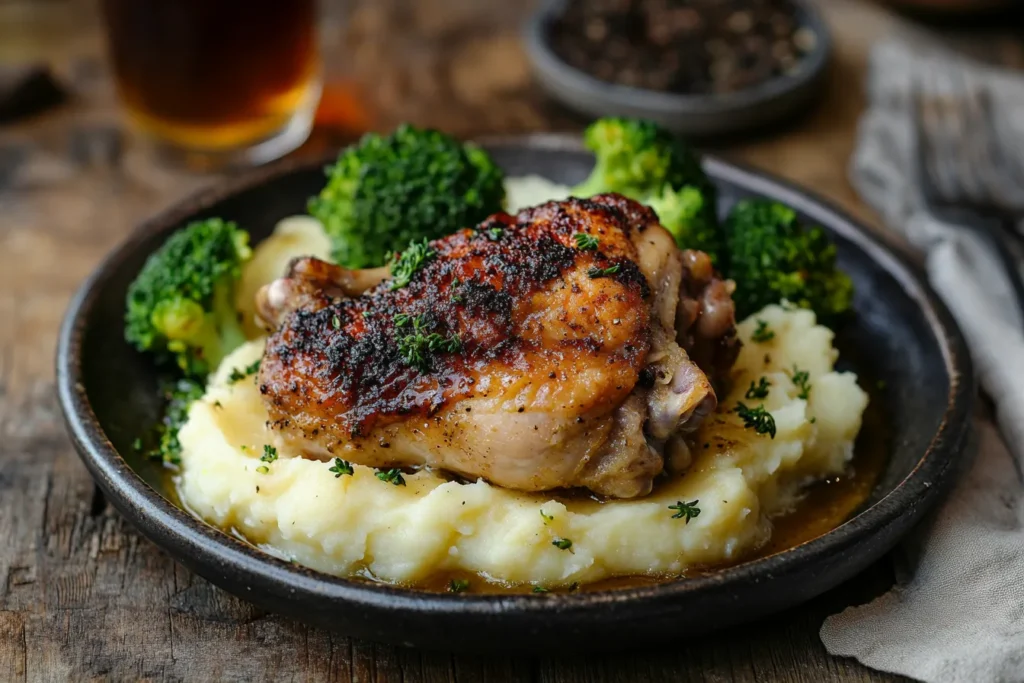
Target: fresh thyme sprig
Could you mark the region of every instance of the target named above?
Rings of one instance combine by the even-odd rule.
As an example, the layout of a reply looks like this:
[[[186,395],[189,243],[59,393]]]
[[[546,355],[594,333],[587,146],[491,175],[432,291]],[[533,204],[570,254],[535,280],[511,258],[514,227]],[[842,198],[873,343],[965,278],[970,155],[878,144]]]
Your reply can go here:
[[[745,398],[749,400],[758,399],[763,399],[767,397],[772,383],[765,377],[761,377],[756,385],[752,380],[750,386],[745,394]]]
[[[453,333],[446,337],[436,332],[427,333],[425,329],[427,323],[424,316],[411,316],[403,312],[394,316],[395,325],[399,328],[412,327],[411,332],[397,338],[398,352],[406,363],[424,372],[429,371],[431,366],[431,354],[440,352],[455,353],[462,349],[462,342],[458,335]]]
[[[776,435],[776,425],[773,416],[765,409],[763,403],[755,408],[749,408],[743,402],[738,402],[734,410],[743,421],[746,428],[752,428],[757,434],[768,434],[773,440]]]
[[[756,320],[757,326],[751,336],[751,340],[758,343],[763,343],[769,341],[775,337],[775,332],[771,330],[766,320],[758,319]]]
[[[677,501],[675,505],[668,506],[670,510],[678,511],[671,516],[675,519],[685,518],[685,524],[688,524],[690,520],[699,516],[701,511],[698,505],[700,499],[696,499],[690,502]]]
[[[790,377],[794,385],[799,389],[798,398],[805,400],[809,399],[809,394],[812,388],[810,382],[809,371],[800,370],[795,364]]]
[[[393,468],[388,470],[376,472],[376,477],[383,482],[390,483],[396,486],[405,486],[406,483],[401,471],[396,468]]]
[[[244,379],[249,376],[253,375],[259,371],[262,359],[258,359],[241,370],[237,368],[233,368],[228,378],[228,383],[233,384]]]
[[[354,473],[354,467],[348,462],[339,458],[334,458],[334,462],[333,466],[329,468],[329,471],[335,474],[335,478],[339,478],[343,475],[347,475],[352,476]]]
[[[408,285],[415,273],[436,257],[436,251],[430,247],[428,242],[425,238],[420,242],[413,242],[400,254],[393,254],[388,263],[392,279],[388,288],[393,291]]]
[[[605,277],[609,277],[616,274],[620,271],[620,264],[616,264],[605,268],[601,268],[594,266],[590,267],[587,272],[588,276],[592,279],[595,279]]]
[[[597,250],[599,243],[599,237],[585,233],[577,233],[573,235],[577,248],[583,251]]]

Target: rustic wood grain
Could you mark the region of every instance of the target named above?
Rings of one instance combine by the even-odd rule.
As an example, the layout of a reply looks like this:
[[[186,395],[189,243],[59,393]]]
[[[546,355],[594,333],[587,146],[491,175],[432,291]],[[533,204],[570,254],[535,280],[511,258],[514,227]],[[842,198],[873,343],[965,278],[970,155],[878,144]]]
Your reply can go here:
[[[213,179],[158,168],[119,126],[112,90],[100,54],[100,34],[89,2],[63,8],[35,23],[35,41],[6,26],[0,58],[48,55],[75,90],[75,103],[0,132],[0,344],[0,681],[127,680],[290,680],[444,682],[701,681],[883,681],[896,679],[827,655],[816,637],[823,617],[883,592],[892,580],[885,561],[839,589],[799,608],[743,627],[642,652],[609,656],[531,659],[512,657],[487,659],[410,651],[352,640],[268,614],[217,589],[178,566],[130,528],[99,494],[64,434],[53,391],[53,357],[56,331],[69,296],[106,252],[140,220]],[[346,3],[331,16],[338,23],[327,44],[335,56],[331,69],[361,90],[348,98],[366,105],[349,119],[386,129],[401,119],[439,126],[460,134],[578,128],[582,122],[550,102],[532,86],[516,32],[528,5],[512,2],[364,0]],[[825,102],[787,130],[731,146],[725,152],[809,185],[867,220],[873,219],[848,186],[845,168],[862,99],[862,78],[868,45],[894,24],[887,12],[857,0],[836,0],[827,4],[829,19],[838,29],[837,57]],[[1001,61],[1024,61],[1019,43],[988,39],[986,53]],[[318,130],[309,147],[338,145],[352,134],[337,128]]]

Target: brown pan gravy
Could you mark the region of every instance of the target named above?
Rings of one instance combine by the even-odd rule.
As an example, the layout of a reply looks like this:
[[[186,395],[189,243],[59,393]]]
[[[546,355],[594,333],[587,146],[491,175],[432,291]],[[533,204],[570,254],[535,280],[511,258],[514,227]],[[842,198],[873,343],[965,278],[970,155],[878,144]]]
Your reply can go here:
[[[779,553],[817,538],[836,528],[852,517],[868,499],[886,464],[888,433],[880,392],[876,384],[861,387],[868,392],[870,399],[855,446],[855,453],[846,473],[811,485],[794,509],[773,519],[773,532],[767,544],[735,563],[713,567],[693,568],[680,576],[631,576],[610,578],[569,589],[562,588],[552,589],[551,593],[604,591],[656,585],[670,581],[710,574],[719,569]],[[473,574],[462,572],[438,573],[417,589],[437,592],[448,591],[452,580],[469,580],[469,594],[509,594],[534,592],[532,585],[509,586],[488,582]]]
[[[886,465],[889,435],[879,383],[859,374],[861,386],[869,395],[869,401],[855,445],[854,456],[845,474],[810,485],[800,502],[790,511],[774,518],[771,538],[764,546],[734,563],[709,567],[693,567],[681,575],[661,576],[630,576],[610,578],[572,588],[552,588],[550,593],[590,592],[650,586],[677,580],[711,574],[720,569],[776,554],[812,540],[836,528],[853,516],[867,500]],[[520,594],[537,592],[532,585],[508,586],[487,581],[478,575],[465,572],[439,572],[426,581],[410,588],[432,592],[448,592],[453,581],[469,581],[468,594]],[[544,498],[571,499],[577,504],[592,497],[582,493],[561,492]],[[182,506],[171,471],[164,470],[167,477],[164,490],[172,492],[174,504]],[[371,583],[383,583],[367,574],[361,574],[350,578]],[[228,530],[235,538],[248,542],[239,532]]]

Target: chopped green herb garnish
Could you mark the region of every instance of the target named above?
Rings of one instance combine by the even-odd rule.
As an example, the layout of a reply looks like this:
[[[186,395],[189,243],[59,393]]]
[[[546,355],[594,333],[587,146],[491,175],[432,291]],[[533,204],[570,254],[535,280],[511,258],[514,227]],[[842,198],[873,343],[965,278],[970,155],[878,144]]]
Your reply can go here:
[[[439,352],[456,353],[462,349],[462,341],[456,333],[445,337],[435,332],[431,333],[425,333],[426,320],[422,315],[411,318],[406,314],[397,314],[394,319],[397,327],[406,327],[411,321],[412,327],[412,332],[398,338],[398,351],[406,363],[424,372],[429,371],[430,367],[430,354]]]
[[[460,593],[468,590],[470,583],[468,579],[451,579],[448,586],[448,591],[452,593]]]
[[[738,402],[734,410],[743,421],[746,428],[752,428],[757,434],[768,434],[774,440],[776,433],[776,426],[773,416],[765,409],[763,404],[755,408],[750,408],[741,402]]]
[[[249,376],[256,374],[259,370],[262,359],[258,359],[241,370],[237,368],[233,368],[228,378],[229,383],[233,384]]]
[[[686,525],[692,519],[698,517],[701,511],[697,506],[700,500],[696,499],[688,503],[679,501],[674,505],[669,505],[669,509],[678,511],[671,518],[685,518]]]
[[[132,446],[133,450],[140,453],[143,449],[142,441],[141,438],[137,438],[133,441]]]
[[[462,296],[455,291],[461,286],[462,283],[459,277],[454,277],[450,284],[450,288],[452,292],[450,296],[451,303],[460,303],[464,300],[463,296]]]
[[[261,465],[256,468],[256,472],[260,473],[261,474],[268,474],[270,470],[269,471],[269,467],[265,465]]]
[[[763,343],[769,341],[775,337],[775,332],[769,328],[767,321],[760,319],[756,319],[757,327],[751,335],[751,340],[758,343]]]
[[[542,586],[533,586],[532,591],[534,593],[548,593],[549,591],[548,589]]]
[[[334,458],[334,462],[333,466],[329,468],[329,471],[335,474],[335,478],[339,478],[343,475],[354,475],[354,469],[350,463],[339,458]]]
[[[502,236],[504,232],[504,229],[499,227],[493,227],[488,229],[485,233],[489,240],[494,241],[498,241]]]
[[[809,394],[812,388],[809,379],[809,371],[800,371],[795,364],[792,373],[790,376],[793,383],[799,390],[798,398],[805,400],[809,399]]]
[[[561,550],[568,550],[572,548],[573,543],[570,539],[564,538],[557,538],[552,541],[552,545],[556,547]]]
[[[401,471],[395,468],[393,468],[386,471],[378,471],[375,476],[380,480],[387,483],[390,483],[396,486],[405,486],[406,483],[402,475]]]
[[[331,320],[331,324],[333,329],[337,330],[341,328],[341,320],[338,315],[334,315]]]
[[[437,349],[451,353],[458,352],[462,347],[461,339],[458,335],[452,334],[447,339],[443,339],[437,344]]]
[[[392,276],[389,288],[392,292],[409,284],[414,275],[431,260],[436,257],[436,252],[429,245],[425,237],[421,242],[413,242],[399,255],[392,255],[388,265]]]
[[[771,384],[766,377],[761,377],[757,384],[751,381],[750,386],[745,394],[745,398],[750,399],[762,399],[767,398]]]
[[[616,264],[606,268],[600,268],[595,266],[588,268],[588,276],[592,279],[607,277],[617,274],[620,270],[620,264]]]
[[[180,463],[181,444],[178,439],[178,432],[187,420],[190,406],[202,397],[205,390],[204,384],[188,379],[181,379],[173,383],[163,384],[162,389],[167,402],[162,420],[154,429],[153,441],[157,444],[146,453],[149,458],[162,461],[164,465],[176,465]]]
[[[371,312],[367,310],[365,310],[361,312],[361,316],[364,318],[368,318],[372,316]]]
[[[585,233],[576,233],[574,236],[577,248],[584,251],[596,250],[599,244],[599,237]]]
[[[546,523],[550,522],[554,520],[554,516],[545,514],[545,512],[541,508],[540,513],[540,514],[544,521]]]
[[[277,449],[273,446],[266,444],[264,447],[264,452],[260,459],[263,462],[272,463],[278,459],[278,454]]]

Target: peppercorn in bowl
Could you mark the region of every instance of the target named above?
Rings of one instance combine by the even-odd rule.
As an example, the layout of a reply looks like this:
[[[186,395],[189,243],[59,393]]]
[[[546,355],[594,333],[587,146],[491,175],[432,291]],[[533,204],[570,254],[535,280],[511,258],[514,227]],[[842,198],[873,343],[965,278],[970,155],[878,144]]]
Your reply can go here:
[[[815,7],[801,0],[673,0],[665,3],[660,0],[551,0],[542,4],[524,28],[524,43],[537,80],[550,96],[586,116],[621,116],[645,118],[692,138],[719,136],[750,131],[798,117],[810,109],[822,91],[832,47],[829,29]]]
[[[115,506],[175,558],[223,587],[266,607],[363,637],[451,649],[532,650],[624,646],[742,621],[807,599],[858,571],[889,548],[950,482],[963,448],[973,380],[958,331],[913,270],[834,209],[776,180],[709,159],[700,175],[655,129],[607,120],[588,135],[598,161],[571,137],[543,136],[499,142],[466,151],[485,175],[492,160],[503,179],[502,205],[516,221],[482,220],[474,231],[410,236],[420,247],[394,255],[376,284],[331,278],[337,289],[322,299],[322,276],[341,260],[340,241],[356,239],[339,204],[307,203],[326,187],[321,165],[286,163],[193,199],[143,228],[103,264],[72,303],[60,340],[57,382],[71,433],[86,465]],[[189,232],[223,268],[139,279],[173,235]],[[659,337],[661,278],[647,278],[651,268],[667,268],[681,241],[696,246],[685,263],[688,280],[670,324],[688,335]],[[667,181],[624,175],[602,139],[632,140],[632,158],[661,149]],[[800,263],[775,255],[770,269],[752,269],[741,247],[772,235],[802,246]],[[503,274],[500,292],[542,285],[522,323],[483,287],[488,266]],[[345,377],[357,373],[417,387],[414,401],[396,404],[404,394],[345,393]],[[559,328],[559,316],[543,319],[545,297],[587,295],[601,305]],[[159,310],[150,335],[125,331],[126,302]],[[724,304],[723,287],[739,322],[694,312],[689,301]],[[520,382],[508,409],[494,410],[492,388],[497,380]],[[555,367],[540,341],[577,330],[586,338],[558,348]],[[509,343],[489,330],[515,322],[520,340],[545,330],[534,346]],[[337,391],[335,421],[320,427],[321,391]],[[545,391],[576,398],[571,419],[544,402]],[[599,468],[556,469],[579,446]],[[475,382],[439,386],[459,393],[423,391],[425,378],[461,377]],[[218,313],[247,299],[256,301],[239,322]],[[559,451],[543,451],[533,433],[559,434]],[[764,283],[745,291],[727,284],[741,272]],[[189,290],[203,273],[213,273],[209,295]],[[335,364],[320,385],[318,348]],[[790,290],[794,266],[814,285]],[[480,189],[478,171],[451,186]],[[367,141],[388,160],[398,148]],[[519,230],[533,230],[532,245],[516,242]],[[463,324],[479,308],[488,324]],[[456,458],[461,453],[494,453],[494,459]],[[651,253],[632,234],[658,244]],[[357,432],[342,417],[361,416]],[[503,450],[481,451],[499,438]],[[178,324],[194,311],[196,326]]]

